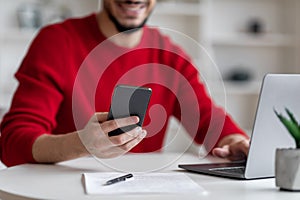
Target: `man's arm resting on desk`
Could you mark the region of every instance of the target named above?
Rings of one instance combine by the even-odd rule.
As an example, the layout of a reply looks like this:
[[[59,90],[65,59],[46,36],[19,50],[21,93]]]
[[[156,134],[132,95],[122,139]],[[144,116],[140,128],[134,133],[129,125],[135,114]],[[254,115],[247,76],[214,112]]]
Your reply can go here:
[[[54,163],[77,158],[88,155],[91,153],[100,158],[112,158],[123,154],[127,152],[139,143],[146,135],[146,131],[138,127],[130,131],[120,135],[111,137],[108,136],[108,132],[116,129],[122,127],[138,123],[139,118],[135,116],[119,119],[107,121],[107,113],[96,113],[89,121],[85,128],[82,130],[70,133],[59,135],[55,135],[45,134],[37,138],[32,147],[33,158],[39,163]]]
[[[248,155],[249,145],[249,138],[246,138],[245,136],[238,134],[232,134],[227,136],[226,136],[221,140],[219,142],[216,148],[213,149],[212,154],[215,156],[223,158],[227,158],[231,160],[240,160],[244,158]]]

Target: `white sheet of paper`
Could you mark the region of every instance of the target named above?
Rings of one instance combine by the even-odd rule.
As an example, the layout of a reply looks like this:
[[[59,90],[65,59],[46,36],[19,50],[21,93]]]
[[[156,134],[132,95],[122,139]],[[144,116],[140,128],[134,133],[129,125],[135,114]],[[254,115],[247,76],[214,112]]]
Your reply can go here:
[[[113,173],[101,172],[99,173],[83,173],[84,178],[86,195],[87,194],[91,195],[96,194],[134,194],[149,193],[153,194],[158,193],[172,193],[170,194],[179,193],[191,193],[191,192],[200,194],[206,191],[191,179],[186,175],[182,173],[142,173],[132,174],[135,176],[133,178],[117,183],[110,185],[105,185],[106,181],[126,174],[122,173]]]

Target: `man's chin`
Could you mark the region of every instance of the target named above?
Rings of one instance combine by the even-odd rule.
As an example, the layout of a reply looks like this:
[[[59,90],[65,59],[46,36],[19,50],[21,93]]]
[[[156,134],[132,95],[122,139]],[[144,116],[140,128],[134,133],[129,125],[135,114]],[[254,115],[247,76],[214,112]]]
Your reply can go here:
[[[121,26],[117,27],[117,30],[121,33],[123,33],[128,34],[133,33],[139,30],[144,27],[145,23],[143,23],[137,26]]]
[[[122,25],[120,22],[119,24],[116,20],[114,23],[115,26],[118,31],[118,32],[122,33],[120,32],[124,33],[129,34],[137,31],[144,27],[147,21],[147,17],[143,22],[138,25],[134,25],[130,26],[126,25]]]
[[[142,28],[130,28],[132,29],[128,29],[120,32],[121,33],[127,34],[131,34],[135,32],[136,32]]]
[[[111,21],[112,21],[116,28],[119,33],[123,32],[127,34],[129,34],[135,32],[141,28],[145,25],[148,19],[147,17],[143,22],[136,26],[132,26],[124,25],[120,23],[119,22],[109,11],[108,14],[108,15]]]

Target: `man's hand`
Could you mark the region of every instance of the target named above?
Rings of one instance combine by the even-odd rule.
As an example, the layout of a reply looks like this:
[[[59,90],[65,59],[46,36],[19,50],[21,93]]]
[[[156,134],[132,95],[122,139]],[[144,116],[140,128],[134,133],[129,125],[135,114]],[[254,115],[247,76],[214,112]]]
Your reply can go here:
[[[217,147],[212,150],[212,154],[215,156],[223,158],[226,158],[230,160],[241,160],[247,157],[249,148],[249,139],[239,134],[233,134],[223,138],[218,144]]]
[[[126,153],[139,143],[146,135],[146,131],[139,127],[135,128],[128,132],[115,136],[109,137],[108,134],[109,132],[122,127],[138,123],[139,118],[135,116],[119,119],[111,120],[107,121],[107,113],[95,113],[88,123],[84,129],[78,132],[79,137],[86,148],[91,154],[99,158],[110,158],[119,156]]]

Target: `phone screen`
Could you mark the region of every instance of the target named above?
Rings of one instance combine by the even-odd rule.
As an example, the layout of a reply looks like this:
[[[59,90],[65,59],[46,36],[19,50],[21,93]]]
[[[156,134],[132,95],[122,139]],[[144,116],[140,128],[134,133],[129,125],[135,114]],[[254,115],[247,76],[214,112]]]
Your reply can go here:
[[[109,132],[108,136],[113,136],[121,134],[125,132],[129,131],[138,126],[142,126],[144,119],[148,106],[152,92],[151,88],[142,87],[138,87],[125,85],[119,85],[115,87],[109,112],[108,119],[109,120],[131,116],[138,116],[140,120],[137,124],[119,128],[113,131]]]

